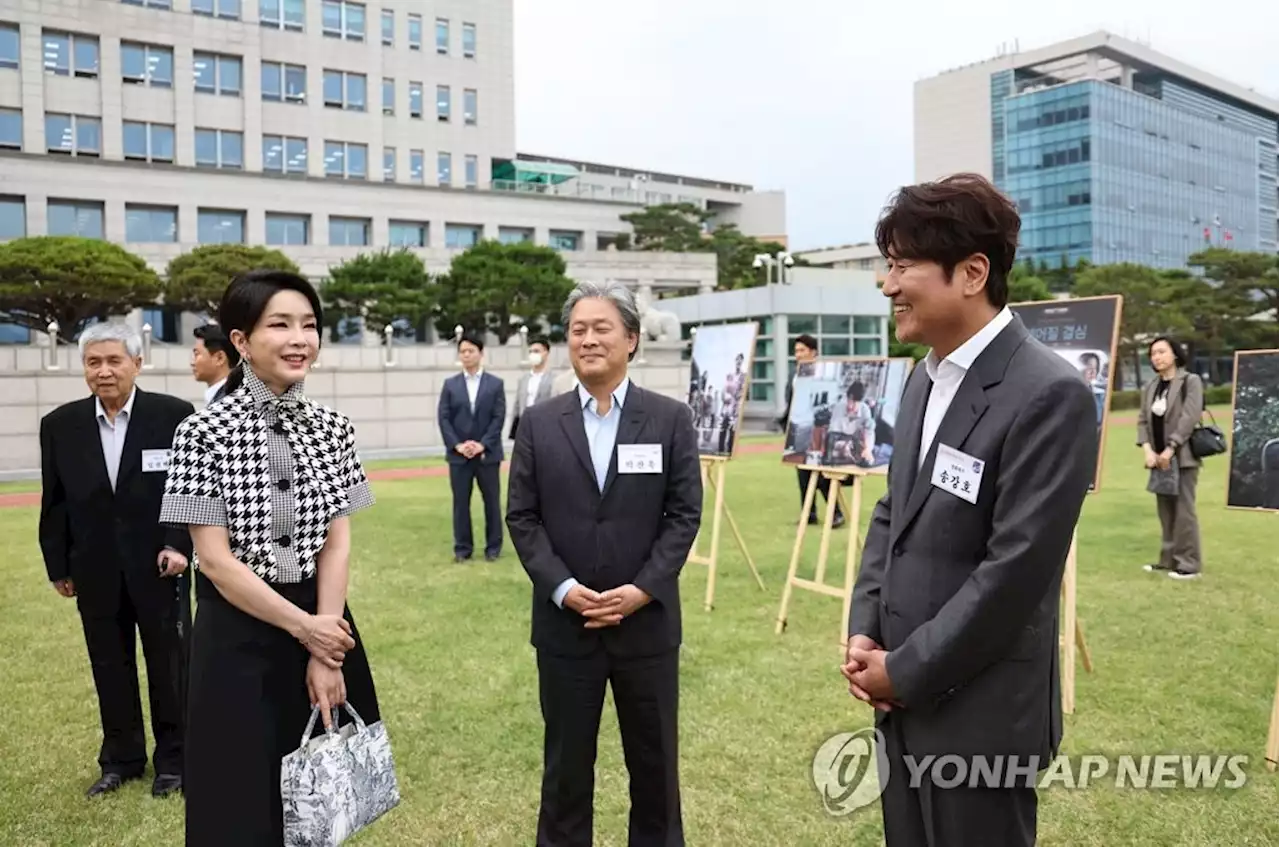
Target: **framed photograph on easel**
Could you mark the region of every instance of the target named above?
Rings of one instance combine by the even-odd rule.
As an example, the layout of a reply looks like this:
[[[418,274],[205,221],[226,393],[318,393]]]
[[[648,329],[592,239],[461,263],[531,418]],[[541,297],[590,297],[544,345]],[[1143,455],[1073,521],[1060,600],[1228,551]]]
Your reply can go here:
[[[875,468],[887,466],[892,455],[897,414],[912,364],[911,358],[856,357],[852,358],[826,358],[799,366],[793,385],[792,404],[785,435],[782,461],[789,464]]]
[[[737,445],[737,437],[750,387],[750,379],[755,353],[758,324],[754,322],[699,327],[694,335],[690,367],[690,380],[686,400],[693,416],[700,455],[731,458]]]
[[[1280,351],[1273,350],[1236,351],[1235,357],[1227,503],[1228,508],[1277,511],[1280,507],[1277,488],[1280,472]]]

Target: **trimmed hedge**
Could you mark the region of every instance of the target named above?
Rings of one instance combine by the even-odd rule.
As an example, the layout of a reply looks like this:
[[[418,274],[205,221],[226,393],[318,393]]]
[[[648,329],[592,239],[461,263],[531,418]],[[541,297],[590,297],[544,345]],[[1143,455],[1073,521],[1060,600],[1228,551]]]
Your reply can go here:
[[[1137,409],[1140,404],[1141,394],[1140,390],[1123,390],[1112,392],[1110,410],[1126,410]],[[1231,384],[1208,386],[1205,391],[1205,399],[1206,405],[1229,405],[1232,400],[1232,392],[1233,388]]]

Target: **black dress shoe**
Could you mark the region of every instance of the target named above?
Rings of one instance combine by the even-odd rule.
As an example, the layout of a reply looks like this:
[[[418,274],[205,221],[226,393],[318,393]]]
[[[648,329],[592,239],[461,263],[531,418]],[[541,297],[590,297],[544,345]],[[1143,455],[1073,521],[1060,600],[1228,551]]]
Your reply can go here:
[[[160,798],[166,797],[172,793],[182,790],[182,779],[180,775],[166,774],[157,774],[153,782],[152,793],[153,797]]]
[[[103,773],[101,777],[88,789],[86,796],[90,798],[115,791],[121,787],[126,781],[139,778],[138,776],[126,776],[116,773]]]
[[[487,562],[492,562],[496,561],[499,557],[499,553],[486,553],[485,558]]]
[[[453,561],[456,563],[464,563],[469,561],[471,557],[455,554]]]
[[[834,516],[832,524],[832,528],[835,529],[839,528],[845,524],[845,518],[843,514],[838,514]]]

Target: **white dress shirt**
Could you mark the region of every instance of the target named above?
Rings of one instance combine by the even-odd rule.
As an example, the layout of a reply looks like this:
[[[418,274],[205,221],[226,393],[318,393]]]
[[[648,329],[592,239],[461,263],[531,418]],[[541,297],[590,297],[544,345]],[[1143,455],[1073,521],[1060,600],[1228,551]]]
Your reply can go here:
[[[540,385],[545,376],[544,372],[534,372],[530,373],[524,407],[527,408],[535,404],[536,399]]]
[[[612,394],[612,401],[609,411],[603,415],[598,414],[596,399],[579,384],[577,390],[583,413],[583,421],[596,478],[598,489],[603,492],[608,470],[616,443],[622,408],[629,388],[629,377],[625,377]],[[580,583],[571,576],[556,587],[552,597],[557,606],[563,608],[563,600],[570,589]]]
[[[222,388],[226,381],[226,377],[210,385],[206,389],[204,395],[204,400],[205,406],[208,406],[213,400],[218,391]]]
[[[1012,320],[1012,311],[1006,306],[985,326],[940,362],[932,350],[925,357],[925,367],[932,384],[923,420],[920,448],[917,460],[917,471],[922,467],[941,423],[964,378],[978,357]]]
[[[112,490],[116,488],[122,453],[126,438],[136,393],[135,387],[126,402],[113,421],[107,415],[101,401],[95,398],[95,409],[104,461]]]
[[[476,406],[476,401],[483,372],[483,368],[478,368],[474,375],[463,372],[471,410],[474,413]]]

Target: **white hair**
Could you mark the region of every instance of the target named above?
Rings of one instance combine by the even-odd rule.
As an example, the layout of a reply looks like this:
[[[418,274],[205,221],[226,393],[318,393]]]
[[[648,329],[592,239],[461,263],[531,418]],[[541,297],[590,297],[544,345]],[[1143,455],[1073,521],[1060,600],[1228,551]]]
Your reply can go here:
[[[123,344],[127,353],[130,358],[139,358],[142,354],[142,339],[138,332],[128,325],[120,323],[108,323],[104,322],[92,325],[82,332],[78,340],[79,355],[82,360],[88,345],[100,342],[115,341]]]

